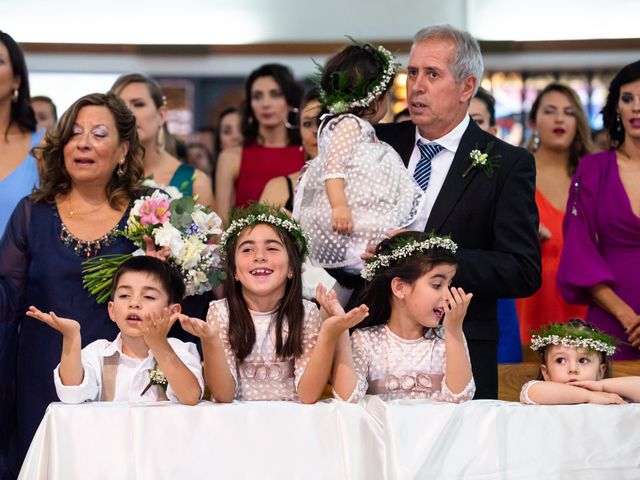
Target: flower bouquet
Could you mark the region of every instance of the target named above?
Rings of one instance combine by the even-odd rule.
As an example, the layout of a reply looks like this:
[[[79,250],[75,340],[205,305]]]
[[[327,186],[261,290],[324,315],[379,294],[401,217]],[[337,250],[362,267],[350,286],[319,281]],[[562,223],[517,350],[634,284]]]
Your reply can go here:
[[[187,296],[200,294],[206,292],[225,278],[225,273],[221,267],[221,257],[218,246],[215,242],[217,236],[222,233],[221,220],[216,214],[200,204],[196,204],[194,198],[189,196],[172,197],[160,190],[155,190],[151,195],[139,198],[134,204],[129,215],[126,228],[119,232],[141,249],[131,254],[107,255],[94,257],[83,262],[83,284],[96,298],[99,304],[109,300],[113,275],[119,266],[130,257],[142,252],[145,246],[144,237],[152,238],[157,247],[167,247],[170,253],[167,261],[179,270],[184,279]]]

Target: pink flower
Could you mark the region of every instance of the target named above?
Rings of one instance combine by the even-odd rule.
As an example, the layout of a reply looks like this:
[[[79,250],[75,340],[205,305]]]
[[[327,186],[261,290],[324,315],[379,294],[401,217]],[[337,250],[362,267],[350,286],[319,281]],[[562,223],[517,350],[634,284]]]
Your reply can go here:
[[[152,225],[163,224],[168,221],[170,216],[169,205],[169,199],[160,199],[151,197],[144,201],[140,209],[140,223],[143,225]]]

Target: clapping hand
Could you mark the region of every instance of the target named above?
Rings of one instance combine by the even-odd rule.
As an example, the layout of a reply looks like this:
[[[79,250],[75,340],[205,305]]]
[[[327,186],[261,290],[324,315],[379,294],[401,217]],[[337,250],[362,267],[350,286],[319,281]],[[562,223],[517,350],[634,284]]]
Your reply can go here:
[[[52,311],[47,314],[41,311],[34,306],[30,306],[28,312],[27,310],[26,315],[36,319],[50,326],[59,332],[64,336],[70,336],[80,333],[80,324],[75,320],[58,316]]]
[[[369,314],[369,310],[367,306],[363,304],[350,310],[349,312],[335,315],[328,318],[322,323],[321,330],[327,332],[331,337],[338,338],[343,333],[361,323]]]
[[[178,318],[184,330],[191,334],[200,338],[203,340],[211,339],[219,334],[219,329],[217,321],[210,323],[197,318],[187,316],[183,314],[179,314]]]
[[[142,316],[142,329],[145,342],[150,348],[162,342],[166,341],[168,333],[177,318],[178,313],[171,314],[169,308],[164,307],[161,312],[152,312],[151,314]]]
[[[318,283],[316,290],[316,299],[320,305],[322,309],[324,309],[328,316],[341,315],[345,313],[342,306],[338,300],[334,290],[332,289],[327,293],[326,287],[322,284]]]
[[[456,287],[452,287],[446,291],[445,300],[446,303],[445,310],[444,324],[445,330],[453,331],[462,329],[462,324],[473,295],[472,293],[466,293],[462,288]]]

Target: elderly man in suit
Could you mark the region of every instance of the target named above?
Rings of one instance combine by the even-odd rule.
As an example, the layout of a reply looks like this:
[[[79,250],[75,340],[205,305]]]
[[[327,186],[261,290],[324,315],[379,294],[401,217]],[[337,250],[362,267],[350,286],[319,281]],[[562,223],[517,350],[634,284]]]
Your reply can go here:
[[[529,296],[539,288],[541,271],[540,250],[537,234],[538,214],[534,200],[535,168],[533,157],[524,149],[511,146],[479,128],[468,116],[469,104],[478,88],[483,72],[483,61],[477,41],[466,32],[445,25],[425,28],[415,35],[407,68],[407,97],[411,120],[396,124],[381,124],[376,129],[378,136],[397,150],[410,172],[425,191],[426,201],[421,216],[425,231],[451,235],[458,244],[458,272],[452,283],[474,294],[464,325],[477,390],[475,398],[497,398],[497,298]]]

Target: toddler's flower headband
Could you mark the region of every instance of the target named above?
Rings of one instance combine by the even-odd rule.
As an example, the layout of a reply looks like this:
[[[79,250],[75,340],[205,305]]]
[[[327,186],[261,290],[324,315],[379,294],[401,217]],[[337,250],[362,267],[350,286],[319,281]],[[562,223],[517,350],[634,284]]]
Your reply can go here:
[[[550,345],[561,345],[574,348],[585,348],[591,351],[601,352],[609,356],[613,355],[616,350],[616,343],[615,338],[601,332],[593,330],[582,330],[568,324],[553,324],[543,327],[532,335],[530,348],[534,351],[540,350]]]
[[[372,104],[376,99],[386,91],[390,83],[393,82],[399,66],[391,52],[382,46],[375,46],[369,43],[361,44],[352,39],[353,43],[374,53],[379,59],[382,65],[382,69],[379,75],[367,85],[360,76],[358,83],[350,89],[352,93],[347,93],[341,90],[340,85],[344,83],[345,72],[334,72],[336,87],[331,93],[326,91],[318,84],[320,92],[320,98],[322,105],[328,109],[331,114],[338,114],[358,107],[365,108]]]

